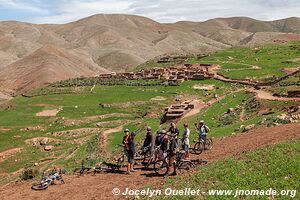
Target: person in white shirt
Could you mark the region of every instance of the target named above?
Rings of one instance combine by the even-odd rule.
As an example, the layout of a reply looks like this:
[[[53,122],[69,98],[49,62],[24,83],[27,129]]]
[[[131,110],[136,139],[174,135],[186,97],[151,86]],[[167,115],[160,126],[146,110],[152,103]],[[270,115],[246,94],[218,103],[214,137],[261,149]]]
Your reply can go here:
[[[188,127],[188,125],[186,122],[184,125],[184,129],[182,141],[183,148],[185,152],[185,159],[189,159],[189,139],[190,131]]]

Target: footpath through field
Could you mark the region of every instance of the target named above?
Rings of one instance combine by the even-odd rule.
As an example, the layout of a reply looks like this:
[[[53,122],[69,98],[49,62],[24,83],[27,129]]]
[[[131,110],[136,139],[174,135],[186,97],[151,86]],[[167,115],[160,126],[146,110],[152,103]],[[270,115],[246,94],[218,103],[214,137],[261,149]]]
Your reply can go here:
[[[145,171],[141,170],[132,175],[126,175],[121,173],[117,174],[110,173],[98,174],[94,176],[88,175],[79,178],[71,175],[65,176],[65,184],[59,184],[51,186],[46,191],[34,191],[30,189],[31,185],[31,182],[20,183],[16,183],[0,188],[0,200],[31,199],[71,199],[75,200],[90,199],[112,199],[116,198],[112,194],[112,188],[119,188],[123,192],[125,188],[138,189],[148,186],[152,186],[152,189],[160,189],[166,180],[161,177],[154,176],[153,170]],[[270,128],[261,128],[252,130],[246,133],[218,139],[214,140],[214,148],[198,156],[193,154],[192,159],[202,158],[210,162],[221,160],[231,157],[240,157],[244,153],[278,143],[284,141],[300,138],[300,123],[296,123]]]
[[[270,93],[262,90],[248,89],[248,91],[256,94],[257,98],[262,99],[270,100],[281,101],[299,101],[300,103],[300,97],[276,97],[274,96]]]

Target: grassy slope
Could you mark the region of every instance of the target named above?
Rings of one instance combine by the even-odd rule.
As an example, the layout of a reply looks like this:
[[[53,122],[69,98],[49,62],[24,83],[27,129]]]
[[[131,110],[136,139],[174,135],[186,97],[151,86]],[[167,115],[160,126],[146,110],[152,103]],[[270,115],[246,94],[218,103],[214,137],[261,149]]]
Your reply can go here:
[[[207,166],[200,167],[197,173],[192,176],[184,177],[177,177],[169,179],[165,187],[170,187],[178,189],[187,188],[201,189],[201,191],[207,191],[210,189],[226,190],[230,189],[234,190],[238,188],[248,190],[256,190],[254,189],[266,190],[272,188],[278,190],[297,190],[298,192],[295,199],[300,199],[300,188],[299,184],[300,174],[300,161],[299,156],[300,140],[288,142],[250,153],[247,154],[240,159],[228,159],[224,161],[219,161]],[[218,196],[205,196],[205,199],[233,199],[233,197]],[[268,197],[261,197],[256,196],[248,197],[241,197],[241,199],[268,199]],[[292,198],[279,196],[275,199],[290,199]],[[164,199],[176,199],[175,197],[173,198],[161,198]],[[182,199],[191,199],[187,197],[182,197]]]
[[[181,85],[172,87],[154,86],[145,87],[121,86],[98,86],[94,89],[94,93],[55,94],[30,98],[18,97],[11,101],[12,108],[0,111],[0,127],[12,129],[11,130],[0,134],[0,151],[18,147],[24,147],[23,151],[1,163],[0,168],[7,172],[12,172],[17,170],[26,166],[31,166],[36,162],[50,156],[58,160],[54,163],[70,168],[75,165],[82,159],[88,156],[88,142],[80,146],[70,144],[74,138],[70,138],[63,136],[50,136],[63,141],[50,152],[44,152],[40,149],[24,143],[24,140],[36,137],[50,137],[47,133],[64,130],[71,130],[80,128],[95,127],[95,122],[91,122],[79,125],[69,126],[64,125],[63,118],[68,119],[81,119],[85,117],[100,115],[111,113],[131,113],[132,117],[113,117],[99,121],[112,121],[112,123],[105,126],[104,128],[112,128],[119,125],[113,123],[113,120],[122,119],[133,121],[127,126],[132,130],[144,129],[147,125],[151,125],[155,131],[159,124],[159,118],[142,118],[143,115],[148,112],[162,113],[163,108],[168,105],[175,102],[175,99],[181,96],[198,98],[202,98],[206,101],[211,99],[214,93],[221,95],[230,90],[235,90],[238,86],[232,84],[224,83],[212,80],[206,80],[202,82],[194,81],[185,82]],[[64,108],[59,113],[57,117],[35,117],[36,113],[46,109],[60,108]],[[196,84],[215,84],[218,88],[210,95],[206,95],[207,92],[193,89],[192,86]],[[110,150],[115,150],[116,144],[119,144],[123,135],[122,133],[117,133],[110,136]],[[21,131],[20,129],[39,125],[47,130],[41,131]],[[68,160],[59,159],[60,155],[69,154],[75,150],[77,150],[72,159]],[[167,100],[161,101],[150,101],[150,99],[157,96],[162,96]],[[138,135],[138,139],[142,139],[144,130],[140,132],[143,133]],[[142,124],[136,124],[136,120],[142,121]],[[123,107],[125,102],[133,102]],[[98,104],[106,104],[107,106],[102,107]],[[88,141],[93,140],[93,133]],[[145,102],[141,104],[135,104],[134,102]],[[89,91],[90,87],[84,88],[84,90]],[[79,139],[85,136],[80,136],[75,139]]]
[[[278,45],[279,44],[269,44],[258,46],[254,48],[242,47],[235,47],[213,53],[207,57],[202,58],[198,59],[194,57],[190,57],[187,62],[195,64],[196,63],[219,64],[222,68],[219,73],[232,78],[242,79],[245,78],[258,79],[262,79],[274,76],[280,76],[285,74],[279,69],[289,67],[298,67],[300,64],[300,41],[290,43]],[[137,67],[136,70],[139,70],[144,68],[165,67],[176,64],[178,63],[158,63],[157,64],[155,60],[151,60]],[[254,66],[260,67],[257,69],[251,68]]]
[[[44,152],[40,149],[25,144],[24,140],[31,138],[45,136],[50,137],[46,133],[50,132],[90,127],[95,127],[95,122],[71,126],[66,126],[61,122],[63,117],[66,119],[75,119],[115,112],[120,113],[132,113],[132,117],[114,117],[102,120],[100,121],[112,121],[112,123],[105,126],[104,128],[112,128],[120,125],[113,124],[113,120],[120,119],[132,120],[129,124],[123,127],[139,133],[137,138],[140,142],[144,137],[145,127],[149,125],[156,131],[159,127],[160,118],[148,118],[143,116],[146,112],[162,113],[163,108],[171,103],[175,103],[175,99],[179,97],[191,98],[200,98],[206,101],[212,99],[213,94],[217,94],[222,95],[230,91],[236,91],[239,86],[212,80],[207,80],[203,81],[188,81],[179,86],[170,87],[154,86],[145,87],[115,86],[96,86],[94,94],[80,94],[52,95],[30,98],[18,97],[11,102],[13,106],[10,110],[0,111],[0,127],[10,128],[13,130],[0,134],[0,151],[18,147],[25,147],[22,152],[0,164],[1,169],[8,172],[13,172],[25,166],[31,166],[36,162],[50,156],[58,159],[55,163],[71,169],[73,165],[78,165],[81,159],[89,156],[89,143],[95,146],[95,143],[88,142],[81,145],[72,145],[73,138],[62,136],[54,137],[63,141],[51,152]],[[216,103],[206,110],[192,117],[180,121],[178,125],[179,129],[182,130],[182,123],[187,122],[191,125],[192,134],[191,139],[196,139],[197,135],[192,125],[200,119],[204,119],[212,130],[209,135],[212,137],[219,137],[232,134],[240,125],[257,124],[262,118],[262,116],[256,115],[248,115],[249,119],[245,121],[240,121],[238,115],[229,125],[222,125],[219,119],[228,109],[240,105],[244,105],[245,101],[253,96],[242,91],[234,94],[227,95],[220,103]],[[36,113],[42,111],[44,108],[35,104],[46,103],[45,108],[64,107],[57,117],[35,117]],[[123,136],[122,132],[109,135],[109,151],[115,151]],[[265,107],[274,107],[275,114],[279,112],[283,106],[288,106],[292,103],[278,103],[266,101],[262,101]],[[196,90],[191,87],[196,84],[213,84],[219,88],[212,91],[206,91]],[[21,131],[19,129],[35,125],[39,125],[47,129],[44,131]],[[140,104],[131,104],[127,107],[120,108],[117,105],[130,101],[131,102],[141,101],[146,103]],[[167,99],[163,101],[150,101],[150,99],[157,96],[161,96]],[[67,155],[74,151],[74,156],[68,160],[62,159]],[[88,141],[93,141],[94,133],[89,137]],[[99,105],[100,103],[110,105],[103,108]],[[161,126],[161,128],[167,128],[169,124]],[[85,136],[78,136],[77,140]],[[15,136],[20,136],[20,138],[15,138]]]
[[[289,44],[281,45],[266,45],[255,48],[233,48],[222,51],[216,52],[211,55],[200,60],[192,59],[188,62],[193,63],[211,63],[220,64],[222,67],[221,73],[229,77],[236,78],[250,78],[259,79],[274,76],[272,75],[279,76],[284,74],[279,70],[285,67],[295,67],[299,66],[300,48],[300,42],[294,42]],[[257,66],[261,69],[248,69],[252,66]],[[235,70],[240,69],[242,70]]]

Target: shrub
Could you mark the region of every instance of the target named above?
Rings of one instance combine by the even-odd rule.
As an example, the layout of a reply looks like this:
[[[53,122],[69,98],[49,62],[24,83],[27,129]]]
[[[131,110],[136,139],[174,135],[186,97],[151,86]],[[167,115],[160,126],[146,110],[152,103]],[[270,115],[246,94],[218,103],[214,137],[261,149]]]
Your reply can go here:
[[[38,174],[38,171],[36,169],[30,168],[25,168],[23,172],[21,173],[20,178],[22,180],[27,180],[35,178]]]

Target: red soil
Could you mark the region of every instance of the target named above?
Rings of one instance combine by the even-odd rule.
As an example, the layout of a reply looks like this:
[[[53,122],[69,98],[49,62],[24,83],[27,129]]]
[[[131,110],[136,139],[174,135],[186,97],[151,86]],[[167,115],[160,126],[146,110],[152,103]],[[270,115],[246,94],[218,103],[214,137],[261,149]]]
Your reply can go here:
[[[142,188],[145,186],[152,186],[158,190],[166,180],[161,177],[153,176],[153,170],[148,171],[139,171],[131,175],[111,173],[98,174],[97,176],[88,175],[79,178],[69,175],[64,176],[66,184],[58,184],[50,187],[44,191],[34,191],[30,189],[31,185],[31,182],[20,183],[16,183],[0,188],[0,199],[6,200],[25,199],[71,199],[75,200],[90,199],[112,199],[116,198],[112,194],[112,189],[117,187],[122,191],[126,188],[135,189]],[[214,140],[214,149],[205,152],[199,156],[193,155],[192,159],[200,158],[205,159],[211,162],[218,160],[222,160],[231,157],[239,157],[244,153],[258,149],[284,141],[300,138],[300,123],[295,124],[291,124],[270,128],[261,128],[252,130],[246,133],[218,139]]]

